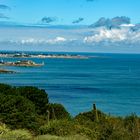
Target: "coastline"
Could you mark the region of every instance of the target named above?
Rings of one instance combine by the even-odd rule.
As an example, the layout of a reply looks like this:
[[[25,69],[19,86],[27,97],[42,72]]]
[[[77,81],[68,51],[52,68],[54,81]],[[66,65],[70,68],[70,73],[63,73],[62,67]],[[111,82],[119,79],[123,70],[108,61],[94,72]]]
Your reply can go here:
[[[4,52],[6,53],[0,53],[0,58],[55,58],[70,59],[88,59],[89,57],[88,56],[73,54],[38,54],[24,53],[8,53]]]

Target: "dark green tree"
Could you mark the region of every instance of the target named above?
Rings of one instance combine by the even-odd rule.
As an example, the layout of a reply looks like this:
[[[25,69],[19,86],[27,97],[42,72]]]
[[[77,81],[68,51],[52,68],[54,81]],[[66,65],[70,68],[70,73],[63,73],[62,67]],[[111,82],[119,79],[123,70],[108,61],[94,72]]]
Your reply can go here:
[[[33,103],[29,100],[21,96],[9,95],[0,94],[0,122],[2,122],[9,125],[10,127],[15,128],[30,128],[34,127],[33,124],[34,126],[36,122],[35,121],[36,115],[35,111],[35,107]]]
[[[46,111],[49,111],[50,113],[50,119],[70,119],[71,118],[70,115],[64,107],[63,105],[54,103],[55,104],[48,104],[46,107]]]
[[[46,106],[49,102],[48,98],[48,94],[44,91],[46,90],[41,90],[35,87],[30,87],[31,86],[27,87],[21,87],[17,88],[17,90],[18,94],[28,99],[34,103],[36,111],[38,114],[44,114],[46,110]]]

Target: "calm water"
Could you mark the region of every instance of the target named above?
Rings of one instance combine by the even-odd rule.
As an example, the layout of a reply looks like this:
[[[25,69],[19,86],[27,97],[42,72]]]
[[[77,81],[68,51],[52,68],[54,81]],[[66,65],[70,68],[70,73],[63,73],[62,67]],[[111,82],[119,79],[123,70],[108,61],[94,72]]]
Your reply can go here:
[[[12,74],[0,74],[0,82],[18,86],[28,85],[35,86],[45,89],[49,95],[50,101],[53,102],[62,103],[72,115],[76,115],[80,112],[86,111],[91,109],[93,103],[96,103],[98,108],[107,113],[115,115],[127,115],[134,112],[140,115],[140,55],[106,54],[85,54],[91,56],[95,55],[100,57],[95,58],[85,59],[39,59],[29,59],[39,63],[43,61],[45,62],[45,66],[39,68],[13,67],[0,67],[6,69],[18,71],[20,73]],[[11,58],[13,59],[4,58],[4,60],[8,60],[13,61],[19,59]]]

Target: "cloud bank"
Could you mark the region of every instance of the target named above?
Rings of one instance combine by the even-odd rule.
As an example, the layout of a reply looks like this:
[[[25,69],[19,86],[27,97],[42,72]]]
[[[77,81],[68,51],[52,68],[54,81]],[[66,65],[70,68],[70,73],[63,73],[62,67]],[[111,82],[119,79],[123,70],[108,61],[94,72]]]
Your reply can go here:
[[[71,47],[80,49],[81,47],[88,48],[86,47],[95,48],[93,49],[98,48],[104,47],[105,50],[108,47],[115,49],[112,47],[119,48],[128,48],[139,47],[139,53],[140,51],[140,24],[131,24],[129,18],[120,17],[116,17],[109,20],[113,23],[114,27],[110,28],[108,27],[108,23],[105,18],[105,22],[100,22],[105,24],[99,24],[99,22],[97,27],[97,21],[95,26],[90,27],[86,26],[73,28],[74,27],[58,26],[49,26],[42,28],[34,27],[30,27],[14,28],[14,30],[11,28],[5,28],[3,31],[3,28],[0,28],[0,47],[8,44],[10,44],[13,46],[19,45],[26,46],[34,46],[41,47],[39,46],[52,47],[62,47],[71,48]]]
[[[101,42],[116,43],[121,42],[126,44],[126,42],[129,44],[135,43],[140,44],[140,31],[138,30],[134,31],[133,28],[136,26],[128,26],[122,25],[119,29],[115,28],[110,30],[110,29],[103,27],[91,29],[87,28],[83,29],[58,29],[58,30],[54,28],[52,33],[51,34],[51,29],[47,30],[45,35],[45,30],[44,28],[44,33],[41,34],[41,31],[36,31],[33,37],[32,33],[30,36],[29,34],[24,32],[22,36],[22,30],[20,35],[20,33],[16,35],[15,36],[13,39],[6,39],[6,36],[1,38],[0,41],[0,42],[4,42],[16,44],[23,44],[21,45],[30,44],[37,44],[35,45],[44,44],[65,44],[73,42],[73,43],[75,42],[81,44],[90,44],[91,46],[97,44]],[[55,33],[57,33],[57,36],[53,37],[54,32]]]
[[[131,28],[122,27],[121,29],[115,29],[109,30],[105,28],[101,28],[95,31],[97,32],[92,34],[94,35],[88,36],[87,35],[84,39],[84,42],[87,43],[97,43],[105,41],[107,42],[111,42],[115,44],[115,43],[122,42],[127,43],[125,42],[130,43],[140,43],[140,32],[135,32],[132,30],[131,29]]]
[[[8,43],[12,44],[25,45],[44,45],[49,44],[47,45],[51,44],[49,45],[61,44],[68,41],[71,41],[66,39],[66,38],[58,36],[59,37],[49,39],[37,38],[33,37],[35,38],[31,37],[26,38],[28,37],[24,38],[26,37],[22,38],[16,39],[2,40],[1,39],[0,43],[4,43],[8,44]]]

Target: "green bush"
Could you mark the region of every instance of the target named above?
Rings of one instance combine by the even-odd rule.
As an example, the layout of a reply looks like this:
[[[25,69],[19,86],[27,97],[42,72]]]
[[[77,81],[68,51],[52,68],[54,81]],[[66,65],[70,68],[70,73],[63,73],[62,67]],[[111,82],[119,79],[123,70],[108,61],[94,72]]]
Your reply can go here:
[[[95,122],[96,120],[96,115],[94,111],[92,109],[92,111],[81,113],[76,116],[75,117],[75,118],[78,122],[79,119],[79,121],[83,121],[83,120]],[[107,116],[107,115],[98,110],[97,109],[97,113],[98,115],[99,121],[104,120]]]
[[[9,130],[10,129],[6,127],[8,126],[4,125],[6,124],[0,123],[0,135],[2,135],[8,132]]]
[[[96,130],[93,130],[87,127],[81,125],[77,125],[75,129],[77,135],[78,134],[82,136],[85,136],[93,140],[97,140],[97,135],[95,131]]]
[[[126,117],[125,116],[123,123],[124,121],[124,126],[125,128],[128,132],[131,138],[135,140],[140,139],[140,118],[137,118],[139,117],[134,114],[131,115]]]
[[[72,117],[70,115],[64,107],[65,106],[60,105],[62,104],[58,104],[54,103],[56,104],[47,104],[46,107],[46,112],[48,110],[50,113],[50,119],[69,119]]]
[[[27,130],[17,129],[19,130],[11,130],[8,128],[7,127],[5,124],[0,123],[0,139],[3,140],[31,140],[32,138],[32,134]]]
[[[73,122],[66,120],[55,120],[53,121],[52,121],[48,124],[41,127],[40,127],[39,131],[41,135],[48,134],[59,136],[64,136],[71,135],[75,133],[74,126]]]
[[[43,127],[40,127],[39,131],[41,135],[47,134],[51,135],[62,136],[62,137],[64,136],[79,135],[84,137],[89,138],[93,140],[96,140],[97,136],[96,132],[94,131],[96,130],[93,130],[83,125],[80,125],[75,122],[71,120],[72,121],[68,120],[54,120],[56,121],[51,121],[50,124],[42,126]]]

